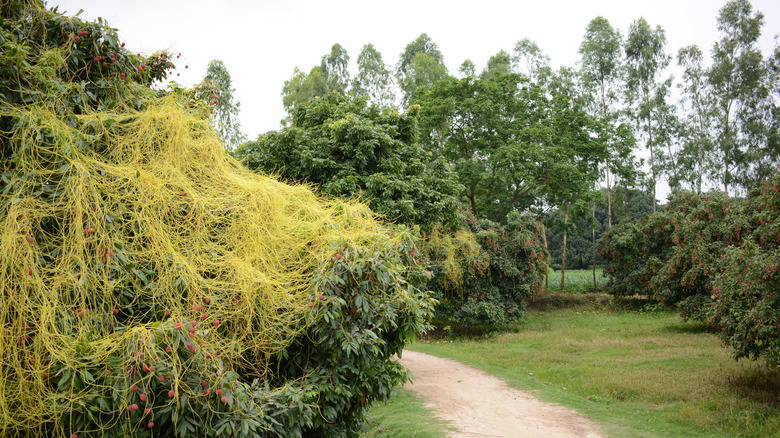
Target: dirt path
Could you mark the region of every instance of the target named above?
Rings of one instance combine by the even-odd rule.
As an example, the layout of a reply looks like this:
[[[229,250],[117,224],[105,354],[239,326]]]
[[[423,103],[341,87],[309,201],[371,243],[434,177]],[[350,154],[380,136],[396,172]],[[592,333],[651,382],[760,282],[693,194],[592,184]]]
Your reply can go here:
[[[435,409],[459,431],[449,435],[453,438],[499,437],[516,438],[530,437],[557,438],[579,437],[598,438],[603,437],[594,425],[571,409],[536,400],[529,391],[521,391],[508,387],[503,381],[454,361],[411,351],[404,351],[401,362],[414,374],[415,380],[406,387],[414,390],[428,401],[429,406]]]

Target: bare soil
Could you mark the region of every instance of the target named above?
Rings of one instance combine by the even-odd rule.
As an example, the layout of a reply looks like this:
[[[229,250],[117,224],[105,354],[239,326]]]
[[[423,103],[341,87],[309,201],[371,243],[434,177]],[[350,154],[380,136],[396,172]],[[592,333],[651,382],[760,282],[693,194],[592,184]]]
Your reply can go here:
[[[508,438],[540,437],[547,438],[568,438],[572,437],[603,438],[598,428],[586,418],[567,408],[537,400],[529,391],[521,391],[509,387],[502,381],[483,372],[451,360],[411,351],[404,351],[400,362],[413,373],[415,380],[406,387],[425,397],[428,406],[438,412],[439,416],[450,422],[459,431],[451,434],[451,438],[503,437]]]

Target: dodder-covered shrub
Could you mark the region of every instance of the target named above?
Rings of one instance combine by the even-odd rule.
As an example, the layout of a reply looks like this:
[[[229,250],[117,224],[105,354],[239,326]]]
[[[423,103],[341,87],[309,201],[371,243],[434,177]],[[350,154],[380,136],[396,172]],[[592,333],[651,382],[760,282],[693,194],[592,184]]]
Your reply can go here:
[[[426,268],[411,256],[417,238],[404,229],[387,228],[363,204],[337,200],[323,201],[307,187],[285,185],[272,178],[254,174],[227,155],[210,125],[208,105],[186,90],[157,91],[149,85],[172,68],[167,54],[145,58],[127,53],[110,27],[47,11],[37,0],[1,3],[0,67],[0,352],[0,436],[144,437],[149,436],[356,436],[366,404],[384,397],[408,376],[388,359],[423,328],[433,302],[423,288]]]
[[[461,287],[451,287],[446,282],[447,275],[439,268],[431,285],[441,302],[437,310],[438,316],[466,325],[504,324],[519,319],[525,311],[525,300],[541,288],[547,268],[547,253],[539,239],[541,231],[538,223],[518,214],[511,214],[506,225],[466,216],[466,222],[481,250],[476,252],[464,246],[460,253],[464,260],[460,263],[465,267]]]

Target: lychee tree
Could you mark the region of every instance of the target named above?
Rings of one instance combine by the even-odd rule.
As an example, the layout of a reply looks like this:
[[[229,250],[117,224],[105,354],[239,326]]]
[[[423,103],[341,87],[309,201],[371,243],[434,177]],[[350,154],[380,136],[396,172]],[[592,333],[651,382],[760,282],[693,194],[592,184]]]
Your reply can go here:
[[[408,379],[407,373],[389,359],[424,328],[433,303],[424,287],[429,271],[412,254],[417,242],[413,232],[380,224],[366,205],[334,199],[322,202],[308,187],[287,185],[247,170],[225,152],[209,120],[211,106],[191,90],[153,88],[173,69],[172,55],[162,52],[147,56],[127,51],[114,30],[102,22],[87,22],[46,9],[41,1],[2,2],[0,39],[0,241],[0,436],[179,436],[357,436],[368,404],[389,397],[394,387]],[[331,341],[347,334],[352,336],[335,346]],[[325,384],[323,376],[339,376]]]
[[[715,279],[711,298],[713,303],[708,310],[708,317],[714,327],[719,329],[722,341],[733,348],[732,355],[736,358],[764,359],[775,365],[780,361],[780,297],[778,293],[780,257],[780,182],[780,174],[776,172],[771,178],[752,190],[747,200],[746,210],[749,214],[751,231],[743,245],[729,247],[720,261],[722,272]]]
[[[722,258],[728,247],[740,247],[752,228],[743,202],[716,192],[699,195],[693,192],[680,191],[673,194],[664,209],[636,222],[627,222],[616,226],[606,232],[600,243],[599,251],[606,262],[605,273],[608,277],[607,290],[616,296],[647,295],[669,306],[677,306],[683,319],[706,320],[713,290],[713,281],[724,267]]]
[[[541,290],[545,274],[548,268],[548,253],[540,241],[541,224],[514,211],[509,216],[506,224],[500,224],[465,214],[466,229],[451,235],[441,235],[435,234],[424,242],[425,248],[434,261],[433,279],[430,286],[440,303],[436,310],[437,317],[470,326],[506,324],[520,319],[525,312],[526,301]]]

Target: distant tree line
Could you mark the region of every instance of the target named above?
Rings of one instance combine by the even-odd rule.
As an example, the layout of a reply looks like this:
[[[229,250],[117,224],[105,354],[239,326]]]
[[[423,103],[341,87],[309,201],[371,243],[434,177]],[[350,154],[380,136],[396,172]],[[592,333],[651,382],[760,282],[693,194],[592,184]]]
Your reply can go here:
[[[606,229],[630,216],[616,214],[626,199],[617,199],[616,194],[646,189],[654,212],[658,209],[656,186],[664,179],[674,190],[685,189],[700,192],[717,186],[727,194],[742,196],[777,167],[780,150],[780,123],[779,98],[780,46],[765,56],[757,45],[765,17],[746,0],[726,2],[716,19],[721,38],[711,47],[709,60],[697,45],[688,45],[674,54],[668,52],[664,28],[639,17],[622,32],[603,17],[593,18],[585,30],[576,67],[551,68],[550,59],[532,39],[520,39],[510,51],[499,50],[480,71],[467,59],[451,74],[435,41],[425,32],[408,44],[392,66],[372,44],[364,44],[357,57],[357,74],[350,76],[348,51],[338,43],[309,71],[297,69],[282,89],[282,102],[290,115],[283,122],[290,125],[294,111],[301,104],[332,93],[363,98],[381,108],[406,108],[419,104],[419,143],[432,158],[447,160],[463,188],[457,199],[475,216],[501,222],[511,210],[534,215],[554,232],[550,242],[556,265],[565,266],[563,244],[574,232],[577,241],[590,240],[591,266],[604,217]],[[677,81],[668,73],[673,61],[684,72]],[[585,252],[577,250],[576,258],[586,264]],[[679,100],[671,98],[676,86]]]
[[[241,146],[235,155],[251,168],[318,185],[327,196],[363,196],[378,213],[428,232],[462,229],[465,215],[505,227],[510,214],[518,213],[541,223],[539,238],[552,265],[563,270],[562,289],[567,265],[594,267],[600,262],[595,242],[616,223],[629,222],[659,209],[656,186],[666,180],[673,191],[690,190],[698,194],[712,187],[722,188],[726,195],[741,196],[776,169],[780,152],[780,84],[780,44],[765,57],[757,45],[765,17],[746,0],[732,0],[724,5],[717,18],[720,39],[713,45],[709,61],[697,45],[686,46],[675,55],[668,52],[664,28],[639,17],[623,33],[603,17],[596,17],[587,25],[579,49],[580,59],[574,67],[551,68],[550,59],[533,40],[525,38],[492,56],[481,70],[469,59],[451,74],[435,41],[425,32],[405,47],[395,65],[389,65],[372,44],[364,44],[357,57],[357,74],[350,75],[350,55],[339,43],[308,71],[297,68],[282,88],[282,102],[288,113],[281,130],[267,133]],[[684,72],[677,82],[668,72],[674,61]],[[679,100],[672,99],[673,88],[679,88]]]

